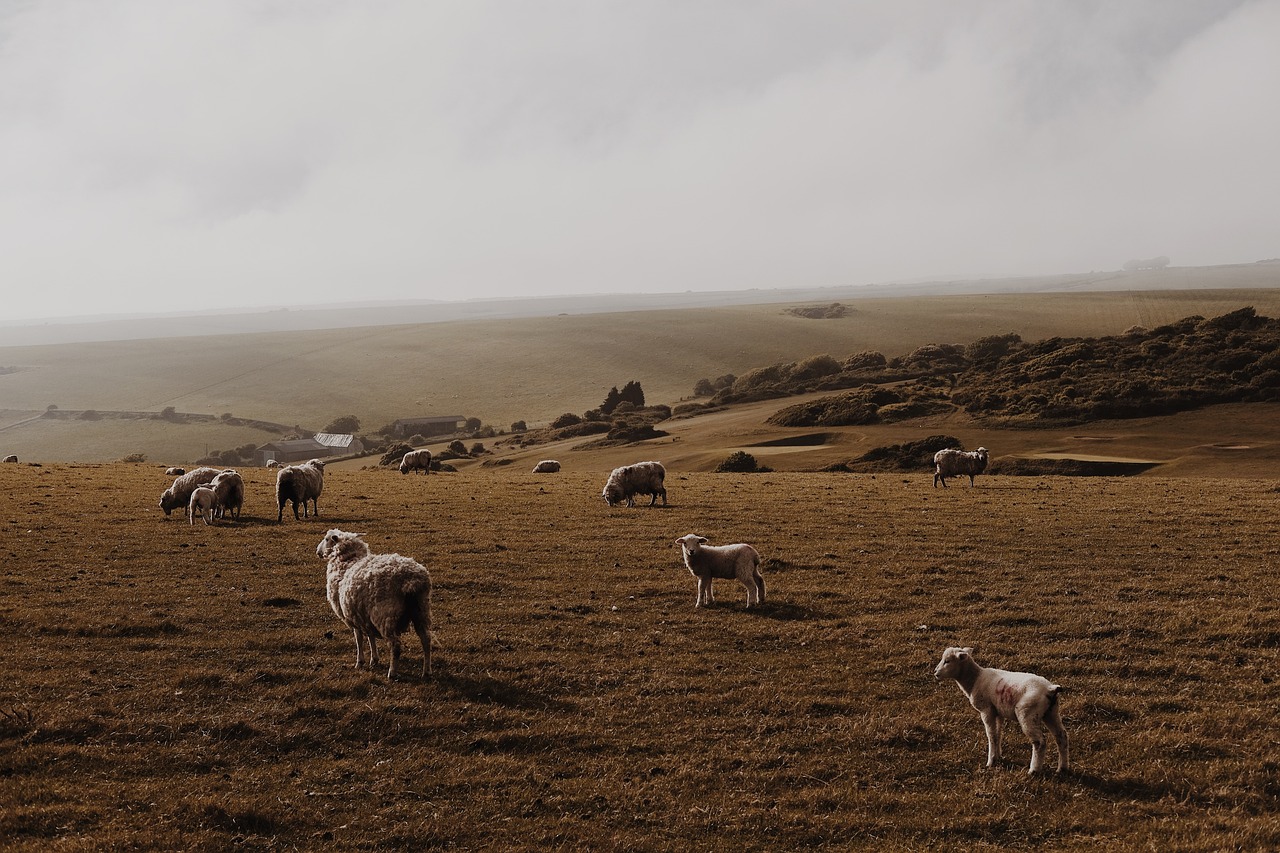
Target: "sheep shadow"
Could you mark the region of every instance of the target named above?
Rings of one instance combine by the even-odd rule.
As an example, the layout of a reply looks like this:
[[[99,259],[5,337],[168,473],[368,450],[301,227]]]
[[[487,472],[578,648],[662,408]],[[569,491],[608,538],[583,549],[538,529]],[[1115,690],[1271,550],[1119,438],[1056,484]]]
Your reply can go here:
[[[1156,802],[1170,796],[1187,797],[1194,801],[1198,799],[1194,794],[1176,786],[1165,783],[1153,782],[1130,776],[1108,776],[1072,769],[1059,776],[1048,778],[1059,778],[1065,783],[1073,783],[1089,789],[1101,797],[1115,801],[1133,801]]]
[[[821,618],[821,614],[811,608],[801,605],[783,602],[772,602],[768,600],[744,612],[762,618],[780,621],[801,621]]]
[[[451,671],[437,672],[423,684],[434,686],[437,690],[452,693],[461,698],[481,704],[491,704],[514,709],[552,711],[571,711],[576,708],[573,704],[557,698],[490,677],[475,677]]]

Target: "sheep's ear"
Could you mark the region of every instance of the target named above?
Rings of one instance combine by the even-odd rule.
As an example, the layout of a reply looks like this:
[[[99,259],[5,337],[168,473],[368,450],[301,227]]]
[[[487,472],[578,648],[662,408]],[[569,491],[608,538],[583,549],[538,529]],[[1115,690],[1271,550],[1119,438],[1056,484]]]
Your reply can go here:
[[[972,657],[974,650],[972,647],[965,647],[960,649],[961,653]]]
[[[697,540],[699,544],[705,544],[709,543],[709,539],[699,536]]]

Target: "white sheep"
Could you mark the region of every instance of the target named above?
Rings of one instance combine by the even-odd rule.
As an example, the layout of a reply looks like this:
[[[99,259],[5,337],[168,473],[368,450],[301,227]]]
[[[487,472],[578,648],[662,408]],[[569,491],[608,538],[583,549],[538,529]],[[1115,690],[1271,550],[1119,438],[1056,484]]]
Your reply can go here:
[[[759,570],[760,556],[752,546],[744,543],[721,546],[709,546],[707,538],[694,534],[689,534],[674,541],[681,546],[684,562],[697,581],[696,607],[714,604],[714,597],[712,587],[713,579],[718,578],[724,579],[737,578],[747,590],[747,607],[762,604],[765,594],[765,582]]]
[[[229,469],[218,474],[209,484],[215,494],[214,512],[217,517],[225,517],[229,514],[238,521],[244,500],[244,482],[242,476],[236,471]]]
[[[994,767],[1001,758],[1001,735],[1002,721],[1016,719],[1033,746],[1029,772],[1036,773],[1042,769],[1044,759],[1045,727],[1052,733],[1058,748],[1058,773],[1069,769],[1068,738],[1060,716],[1059,697],[1061,686],[1035,674],[981,667],[973,660],[973,648],[950,647],[946,649],[934,672],[935,678],[953,678],[980,715],[987,735],[989,749],[986,767]]]
[[[271,459],[266,462],[265,467],[269,469],[275,469],[284,467],[283,463],[276,459]]]
[[[298,505],[302,503],[303,517],[309,517],[307,501],[311,502],[314,513],[318,518],[318,499],[323,489],[323,474],[325,463],[317,458],[300,465],[284,467],[277,475],[276,492],[278,507],[278,522],[282,521],[285,504],[291,502],[295,519],[299,519]]]
[[[987,466],[989,457],[988,450],[982,446],[975,451],[967,452],[952,448],[940,450],[934,455],[935,472],[934,479],[935,489],[939,482],[946,488],[946,478],[962,475],[969,475],[971,487],[973,487],[975,475],[983,473]]]
[[[407,451],[402,457],[399,469],[402,475],[417,470],[430,475],[432,455],[429,449]]]
[[[211,525],[213,521],[214,509],[216,499],[214,490],[206,486],[199,486],[192,491],[188,504],[187,513],[190,525],[194,525],[194,519],[198,513],[202,516],[206,525]]]
[[[175,509],[188,506],[192,492],[199,486],[206,485],[223,470],[211,467],[200,467],[177,477],[171,486],[162,493],[159,505],[167,517]]]
[[[327,598],[334,612],[353,631],[357,652],[356,667],[364,667],[364,645],[367,640],[371,668],[379,665],[377,639],[384,638],[390,645],[391,657],[387,678],[396,678],[401,651],[400,634],[411,625],[419,637],[424,652],[423,679],[432,675],[430,610],[431,578],[427,569],[412,559],[394,553],[373,555],[359,534],[330,529],[317,547],[317,555],[327,561]]]
[[[180,476],[186,473],[185,469],[181,467],[170,467],[166,469],[165,474],[169,476]]]
[[[664,485],[665,469],[660,462],[648,461],[616,468],[612,471],[603,489],[602,495],[610,507],[625,500],[626,506],[633,507],[635,494],[652,494],[650,506],[656,504],[657,497],[662,496],[663,506],[667,506],[667,495]]]
[[[558,473],[561,469],[561,463],[555,460],[542,460],[535,465],[532,472],[535,473]]]

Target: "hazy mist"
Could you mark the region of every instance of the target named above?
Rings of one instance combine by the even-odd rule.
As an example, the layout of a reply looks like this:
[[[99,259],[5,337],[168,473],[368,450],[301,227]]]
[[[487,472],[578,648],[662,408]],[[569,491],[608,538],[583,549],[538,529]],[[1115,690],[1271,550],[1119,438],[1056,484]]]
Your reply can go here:
[[[6,295],[3,319],[242,306],[526,295],[837,286],[938,276],[1038,274],[1119,268],[1128,259],[1168,255],[1176,266],[1234,263],[1279,256],[1280,1],[1136,0],[1129,2],[610,2],[170,2],[166,0],[0,0],[0,270]]]

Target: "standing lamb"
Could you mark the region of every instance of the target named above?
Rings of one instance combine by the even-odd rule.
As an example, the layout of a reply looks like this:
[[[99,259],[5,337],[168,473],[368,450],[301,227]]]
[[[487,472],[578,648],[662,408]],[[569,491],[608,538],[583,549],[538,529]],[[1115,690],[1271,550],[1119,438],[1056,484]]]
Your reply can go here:
[[[718,578],[724,579],[737,578],[747,590],[747,608],[761,604],[765,595],[765,583],[759,570],[760,556],[751,545],[741,543],[722,546],[709,546],[707,538],[694,534],[689,534],[674,541],[681,546],[685,564],[697,580],[697,595],[694,608],[714,604],[714,597],[712,587],[713,579]]]
[[[208,484],[223,470],[211,467],[200,467],[177,477],[169,488],[163,492],[158,505],[168,517],[174,509],[188,506],[192,492],[199,486]]]
[[[1068,738],[1060,717],[1059,704],[1060,686],[1032,673],[1007,671],[979,666],[972,656],[973,648],[950,647],[946,649],[934,672],[935,678],[953,678],[981,716],[989,744],[987,767],[994,767],[1001,758],[1001,735],[1002,721],[1016,719],[1033,746],[1029,772],[1037,774],[1043,767],[1046,726],[1052,733],[1058,748],[1058,773],[1069,768]]]
[[[377,639],[386,638],[392,650],[387,678],[396,678],[401,651],[400,636],[411,624],[419,637],[424,652],[423,679],[431,675],[431,631],[430,610],[431,578],[427,569],[412,559],[394,553],[373,555],[360,535],[331,528],[317,547],[317,555],[327,561],[327,598],[334,612],[353,631],[357,652],[356,667],[364,667],[364,644],[367,639],[371,668],[379,665]]]
[[[633,507],[635,494],[652,494],[650,506],[655,505],[658,497],[662,496],[663,506],[667,506],[667,495],[664,485],[665,469],[661,463],[656,461],[647,461],[628,466],[618,467],[612,471],[602,491],[602,495],[610,507],[625,500],[626,506]]]
[[[399,469],[403,475],[416,470],[430,475],[432,455],[430,451],[426,449],[407,451],[402,458]]]
[[[285,504],[291,501],[295,520],[299,519],[298,505],[302,503],[303,517],[309,517],[307,502],[312,502],[314,513],[318,518],[318,500],[323,488],[323,475],[325,463],[317,458],[300,465],[284,467],[277,475],[276,494],[279,511],[278,522],[282,521]]]
[[[202,516],[206,525],[213,524],[214,509],[216,498],[214,490],[206,486],[199,486],[192,491],[187,508],[187,513],[190,525],[194,525],[194,519],[198,513]]]
[[[225,517],[229,514],[238,521],[244,500],[244,482],[242,476],[234,470],[226,470],[217,475],[209,484],[215,494],[214,512],[217,517]]]
[[[541,460],[533,467],[533,473],[558,473],[561,469],[561,463],[555,460]]]
[[[961,475],[968,475],[972,489],[975,476],[984,472],[988,463],[988,450],[982,446],[975,451],[967,452],[956,449],[940,449],[934,456],[935,471],[934,484],[935,489],[939,482],[946,488],[946,478]]]

